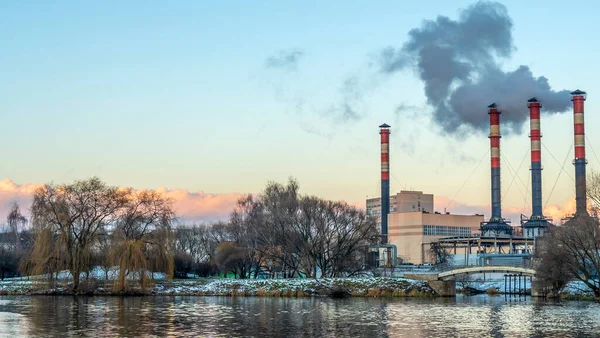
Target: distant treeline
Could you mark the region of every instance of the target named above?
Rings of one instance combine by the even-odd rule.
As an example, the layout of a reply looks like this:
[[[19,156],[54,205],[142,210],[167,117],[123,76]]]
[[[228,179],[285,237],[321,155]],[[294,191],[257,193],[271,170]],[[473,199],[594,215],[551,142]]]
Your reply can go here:
[[[97,178],[60,185],[48,184],[34,191],[30,221],[23,216],[18,205],[13,205],[4,228],[0,233],[0,279],[17,276],[42,276],[51,289],[60,286],[76,293],[89,286],[91,280],[97,281],[97,275],[90,275],[94,268],[102,268],[105,282],[112,281],[114,292],[126,292],[136,289],[145,290],[152,281],[153,272],[162,272],[168,277],[186,278],[190,274],[206,277],[227,274],[240,278],[301,277],[327,277],[350,276],[363,270],[367,246],[378,241],[379,236],[375,220],[366,216],[364,212],[343,202],[330,201],[311,196],[300,195],[298,183],[291,178],[286,184],[270,182],[259,196],[247,195],[239,200],[228,221],[197,225],[178,225],[172,202],[156,191],[139,191],[109,186]],[[58,277],[60,271],[70,271],[68,282]]]

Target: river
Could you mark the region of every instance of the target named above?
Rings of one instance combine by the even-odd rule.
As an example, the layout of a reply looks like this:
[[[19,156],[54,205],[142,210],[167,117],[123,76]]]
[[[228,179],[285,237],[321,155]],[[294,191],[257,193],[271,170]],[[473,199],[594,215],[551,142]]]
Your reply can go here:
[[[352,298],[346,299],[304,298],[204,297],[81,297],[59,296],[0,296],[0,337],[47,337],[51,336],[128,337],[169,337],[188,336],[211,337],[413,337],[575,337],[600,335],[600,304],[592,302],[557,302],[525,298],[481,296],[428,299],[409,298],[383,299]]]

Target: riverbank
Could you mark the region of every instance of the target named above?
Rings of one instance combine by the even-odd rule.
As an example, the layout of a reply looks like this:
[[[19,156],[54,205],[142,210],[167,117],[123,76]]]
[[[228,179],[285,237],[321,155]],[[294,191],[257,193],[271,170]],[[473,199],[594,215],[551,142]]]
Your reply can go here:
[[[327,278],[323,279],[266,279],[260,280],[216,279],[159,280],[144,292],[140,290],[132,290],[131,294],[188,296],[235,296],[300,297],[322,296],[335,297],[432,297],[436,296],[435,292],[423,281],[412,280],[400,278]],[[23,295],[65,295],[73,293],[66,287],[49,289],[42,282],[22,280],[0,281],[0,294]],[[110,283],[98,283],[93,288],[88,287],[79,293],[91,295],[123,295],[112,291]]]
[[[492,296],[507,294],[514,294],[519,292],[515,286],[508,285],[502,280],[495,280],[497,281],[475,282],[457,282],[456,289],[457,293],[469,296],[479,294],[486,294]],[[595,300],[593,292],[580,281],[572,281],[568,283],[560,294],[558,298],[564,300],[581,300],[590,301]],[[531,286],[529,281],[525,281],[521,286],[521,295],[530,295]]]
[[[223,279],[207,278],[174,280],[156,279],[154,284],[143,292],[139,289],[133,289],[126,293],[118,293],[113,291],[112,282],[92,279],[82,283],[81,289],[77,294],[86,295],[111,295],[116,296],[139,295],[200,296],[244,296],[269,297],[438,297],[435,291],[424,281],[401,278],[379,277],[372,278],[336,278],[314,279]],[[64,287],[48,288],[47,284],[35,279],[17,279],[0,281],[0,295],[73,295],[66,281],[61,282]],[[487,294],[492,296],[506,293],[504,281],[479,282],[457,283],[457,292],[464,295]],[[593,300],[593,296],[580,282],[570,282],[559,298],[567,300]],[[528,282],[522,286],[524,294],[531,289]]]

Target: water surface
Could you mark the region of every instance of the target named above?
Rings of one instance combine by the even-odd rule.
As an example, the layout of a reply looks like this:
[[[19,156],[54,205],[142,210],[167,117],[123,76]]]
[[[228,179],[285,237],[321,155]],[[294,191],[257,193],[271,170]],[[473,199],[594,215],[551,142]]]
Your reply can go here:
[[[192,297],[128,297],[10,296],[0,296],[0,337],[88,336],[92,337],[145,336],[171,337],[186,336],[217,337],[411,337],[575,337],[600,335],[600,305],[592,302],[555,302],[523,298],[491,297],[482,295],[452,299],[380,299],[354,298],[341,300],[316,298]]]

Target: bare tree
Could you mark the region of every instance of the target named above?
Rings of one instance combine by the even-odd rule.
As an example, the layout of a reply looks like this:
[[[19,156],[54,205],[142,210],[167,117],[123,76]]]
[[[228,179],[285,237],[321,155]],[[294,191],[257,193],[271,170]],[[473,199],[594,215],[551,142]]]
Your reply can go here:
[[[542,290],[546,290],[550,296],[557,297],[571,279],[575,278],[572,272],[574,270],[569,266],[573,264],[573,259],[568,256],[561,243],[559,232],[566,232],[570,231],[555,227],[548,230],[543,237],[536,242],[535,255],[534,259],[536,266],[536,282]]]
[[[566,284],[566,280],[573,279],[578,280],[591,290],[596,298],[600,298],[600,279],[598,275],[600,268],[600,225],[598,220],[587,215],[578,215],[568,221],[564,225],[555,228],[545,236],[543,246],[547,250],[540,250],[539,265],[536,270],[540,271],[546,285],[551,286],[554,292],[558,291]]]
[[[436,263],[434,264],[444,264],[448,263],[450,256],[450,252],[445,248],[437,242],[434,242],[430,243],[429,255],[431,259]]]
[[[253,196],[250,194],[239,199],[234,210],[230,216],[230,220],[227,227],[232,241],[244,250],[243,264],[242,269],[245,273],[241,274],[240,278],[250,277],[253,273],[255,278],[257,277],[265,257],[265,242],[258,236],[261,230],[262,220],[262,205],[254,200]]]
[[[173,273],[173,244],[172,223],[174,216],[171,201],[155,191],[143,191],[137,192],[132,189],[125,189],[124,194],[124,202],[120,211],[119,216],[116,220],[116,227],[113,232],[113,244],[111,249],[110,260],[114,266],[119,267],[119,275],[115,283],[115,291],[126,291],[129,277],[133,277],[138,280],[143,291],[148,285],[147,273],[156,271],[163,272],[170,278]]]
[[[175,252],[185,253],[190,255],[194,263],[202,262],[208,260],[210,256],[205,245],[206,239],[208,232],[205,225],[194,225],[188,226],[181,224],[176,227],[175,232]]]
[[[364,212],[343,202],[334,202],[312,197],[299,195],[297,182],[290,179],[286,185],[270,182],[262,194],[255,199],[251,194],[240,199],[227,224],[214,224],[210,229],[211,246],[220,251],[215,259],[221,267],[226,261],[229,267],[234,266],[237,274],[243,279],[253,271],[255,279],[261,267],[267,267],[272,274],[279,273],[284,277],[308,276],[317,278],[318,270],[323,277],[349,276],[363,269],[365,247],[377,241],[378,234],[375,221],[367,217]]]
[[[598,216],[600,209],[600,172],[592,170],[592,171],[588,173],[587,178],[586,191],[587,197],[591,203],[588,207],[594,215]]]
[[[295,277],[299,270],[302,257],[299,248],[299,238],[297,232],[293,231],[293,225],[297,222],[299,201],[299,187],[298,182],[290,178],[285,186],[281,184],[273,182],[269,182],[260,197],[260,201],[262,213],[262,227],[256,231],[261,242],[264,243],[263,250],[264,254],[278,265],[281,272],[284,277]]]
[[[46,234],[52,238],[56,235],[60,238],[53,242],[63,245],[67,268],[70,272],[73,279],[73,290],[78,290],[80,282],[80,274],[85,271],[91,257],[91,249],[100,233],[109,225],[116,222],[119,210],[126,201],[122,192],[115,187],[108,186],[97,178],[93,178],[83,181],[77,181],[71,184],[61,185],[48,184],[34,191],[33,201],[31,209],[33,222],[39,233]],[[40,253],[45,250],[39,246],[48,245],[43,241],[36,240],[34,252]],[[34,258],[34,263],[39,261]]]
[[[92,262],[95,264],[93,265],[101,268],[104,274],[104,281],[106,284],[109,280],[109,274],[112,267],[112,262],[110,258],[110,253],[114,242],[112,234],[105,230],[98,236],[98,239],[94,247],[92,257],[93,257]]]
[[[235,277],[239,277],[244,278],[246,273],[245,268],[245,250],[233,242],[221,242],[217,247],[215,251],[215,256],[216,262],[219,267],[225,274],[228,272],[232,272]]]
[[[27,218],[21,213],[19,205],[15,202],[12,206],[9,213],[7,217],[7,221],[8,229],[12,235],[14,240],[15,248],[16,246],[17,251],[20,251],[21,245],[19,235],[19,227],[21,230],[25,230],[24,227],[27,223]]]

